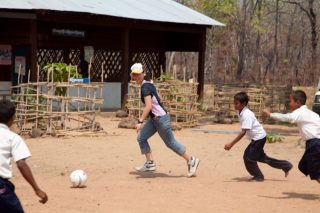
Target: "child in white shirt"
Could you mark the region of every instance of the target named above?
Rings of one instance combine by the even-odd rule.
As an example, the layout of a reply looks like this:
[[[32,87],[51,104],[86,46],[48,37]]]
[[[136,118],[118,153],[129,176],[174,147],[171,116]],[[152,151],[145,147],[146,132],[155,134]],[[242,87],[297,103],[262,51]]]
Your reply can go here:
[[[239,92],[234,97],[234,108],[238,111],[238,115],[242,130],[235,139],[231,142],[226,144],[224,148],[226,150],[230,150],[236,143],[242,139],[245,134],[252,141],[247,147],[244,153],[243,159],[247,170],[252,176],[251,180],[258,181],[264,181],[264,176],[258,166],[257,162],[265,163],[274,168],[280,169],[284,171],[286,178],[293,165],[289,162],[284,160],[278,160],[270,157],[266,155],[264,151],[264,147],[266,140],[266,132],[262,126],[256,118],[254,114],[247,106],[249,99],[248,95],[244,92]]]
[[[13,103],[7,100],[1,100],[0,103],[0,213],[20,213],[24,212],[21,204],[19,200],[14,191],[14,186],[9,180],[12,176],[12,157],[16,163],[18,168],[23,176],[26,180],[33,188],[35,193],[40,199],[40,203],[46,203],[48,199],[46,193],[39,188],[27,163],[26,159],[31,156],[30,151],[21,137],[10,130],[9,128],[13,123],[15,111],[15,107]]]
[[[292,111],[293,112],[285,114],[277,113],[271,113],[267,110],[263,111],[264,115],[280,121],[293,123],[297,124],[302,139],[306,141],[306,147],[305,152],[300,161],[298,167],[301,172],[307,176],[309,175],[311,180],[317,180],[320,184],[320,118],[318,114],[308,109],[305,104],[307,99],[305,92],[300,90],[296,90],[291,93],[289,106]]]

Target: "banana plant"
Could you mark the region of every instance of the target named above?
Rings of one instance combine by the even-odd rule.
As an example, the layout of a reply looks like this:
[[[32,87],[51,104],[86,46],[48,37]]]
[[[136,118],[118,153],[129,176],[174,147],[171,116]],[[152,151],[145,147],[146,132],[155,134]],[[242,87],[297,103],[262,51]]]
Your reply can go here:
[[[82,77],[82,75],[77,73],[77,67],[73,65],[68,65],[64,63],[51,63],[44,66],[43,69],[45,73],[48,77],[49,78],[48,80],[52,79],[51,75],[53,77],[53,82],[67,82],[70,80],[67,78],[76,77]],[[55,95],[64,96],[66,96],[66,93],[67,91],[65,87],[58,87],[55,92]],[[69,77],[69,73],[70,71],[70,75]]]

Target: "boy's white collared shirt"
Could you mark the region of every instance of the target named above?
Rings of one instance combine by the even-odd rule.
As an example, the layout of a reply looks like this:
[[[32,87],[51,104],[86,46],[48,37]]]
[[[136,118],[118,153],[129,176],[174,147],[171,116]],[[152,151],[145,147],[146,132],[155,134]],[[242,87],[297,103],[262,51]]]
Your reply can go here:
[[[251,140],[259,140],[265,137],[266,137],[266,133],[264,129],[257,119],[256,118],[254,114],[248,107],[244,107],[240,113],[238,112],[239,121],[242,129],[246,129],[247,130],[246,133],[247,137]]]
[[[23,140],[20,136],[13,132],[4,124],[0,124],[0,177],[7,179],[11,178],[12,176],[12,158],[15,162],[26,158],[27,158],[31,156],[31,154],[27,146]]]
[[[306,141],[310,139],[314,139],[316,138],[320,139],[320,118],[318,114],[308,109],[306,105],[304,105],[290,113],[285,114],[279,113],[271,113],[270,116],[272,118],[280,121],[293,123],[297,123],[300,134],[302,138]]]

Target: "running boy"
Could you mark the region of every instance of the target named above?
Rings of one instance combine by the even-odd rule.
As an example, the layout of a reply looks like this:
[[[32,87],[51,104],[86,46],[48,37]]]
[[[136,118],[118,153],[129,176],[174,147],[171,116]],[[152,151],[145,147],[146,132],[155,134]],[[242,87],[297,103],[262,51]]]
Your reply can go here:
[[[138,121],[136,128],[137,132],[139,132],[137,140],[138,140],[139,145],[141,153],[145,155],[146,161],[144,165],[136,168],[136,170],[141,172],[152,171],[156,170],[156,165],[153,159],[152,153],[148,141],[149,138],[157,132],[160,136],[166,145],[170,149],[186,160],[188,167],[188,172],[187,176],[190,177],[195,176],[197,168],[199,164],[200,160],[193,156],[189,156],[186,151],[186,148],[176,140],[173,134],[170,123],[170,117],[165,108],[164,108],[158,95],[154,84],[148,81],[144,80],[144,74],[142,64],[136,62],[131,68],[131,76],[132,80],[141,85],[141,100],[145,105],[143,112]],[[145,120],[145,123],[143,127],[142,126]]]
[[[15,107],[13,103],[7,100],[1,100],[0,103],[0,213],[20,213],[24,212],[21,204],[19,200],[14,191],[14,186],[9,180],[12,176],[12,168],[11,159],[13,158],[15,161],[19,170],[28,183],[32,186],[36,195],[40,198],[40,203],[46,203],[48,199],[46,193],[39,188],[27,163],[25,159],[31,156],[31,155],[25,143],[20,136],[12,132],[9,128],[13,123],[15,111]]]
[[[280,121],[288,122],[297,124],[302,139],[306,141],[306,146],[305,151],[299,163],[298,167],[301,172],[307,176],[309,175],[311,180],[315,180],[320,183],[320,118],[318,114],[308,109],[305,104],[307,99],[306,93],[300,90],[296,90],[291,93],[289,106],[293,113],[284,114],[278,113],[271,113],[267,110],[263,111],[264,115]]]
[[[251,141],[245,150],[243,158],[247,171],[253,176],[251,180],[258,181],[264,181],[264,176],[258,166],[257,162],[265,163],[274,168],[281,169],[284,171],[286,178],[293,165],[289,162],[284,160],[278,160],[267,156],[264,151],[264,146],[266,142],[266,132],[262,126],[256,118],[254,114],[247,106],[249,99],[248,95],[244,92],[239,92],[234,97],[234,108],[238,111],[238,115],[242,130],[235,139],[231,142],[226,144],[224,148],[226,150],[230,150],[236,143],[241,140],[245,134]]]

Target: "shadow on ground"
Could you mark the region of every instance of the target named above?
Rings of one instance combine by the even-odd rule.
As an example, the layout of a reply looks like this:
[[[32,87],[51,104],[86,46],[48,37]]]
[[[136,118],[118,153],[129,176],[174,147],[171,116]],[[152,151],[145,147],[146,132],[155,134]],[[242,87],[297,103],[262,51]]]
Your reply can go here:
[[[178,178],[185,177],[187,176],[179,175],[172,175],[164,173],[156,172],[141,172],[133,171],[128,174],[132,175],[136,175],[136,177],[137,179],[142,178]]]
[[[282,194],[285,196],[277,197],[267,196],[257,195],[260,197],[275,199],[295,199],[312,200],[316,200],[320,199],[320,195],[318,194],[299,193],[295,192],[283,192]]]
[[[255,181],[251,179],[253,177],[235,177],[237,178],[232,178],[234,179],[227,181],[223,181],[226,182],[258,182],[260,181]],[[263,179],[265,180],[261,182],[269,181],[280,182],[286,181],[287,180],[272,179]]]

